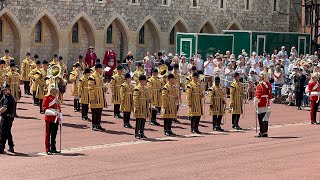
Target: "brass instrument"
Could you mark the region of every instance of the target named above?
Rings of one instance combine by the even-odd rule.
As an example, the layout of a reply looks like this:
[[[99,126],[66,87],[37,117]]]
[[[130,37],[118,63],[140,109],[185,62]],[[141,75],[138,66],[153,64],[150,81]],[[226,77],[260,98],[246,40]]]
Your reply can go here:
[[[205,88],[205,77],[204,75],[200,75],[199,78],[200,84],[200,88],[199,88],[201,91],[203,99],[203,114],[204,120],[206,119],[205,108],[205,97],[206,93]],[[201,102],[201,99],[200,100]]]
[[[48,87],[50,88],[50,86],[51,84],[56,83],[56,78],[58,78],[61,71],[61,68],[59,66],[55,65],[51,66],[50,67],[47,71],[47,78],[50,80],[49,85]],[[55,84],[56,88],[58,85],[59,84]],[[50,89],[49,89],[48,90],[48,93],[50,93]]]
[[[168,74],[168,69],[167,65],[163,64],[158,67],[159,71],[160,78],[161,77],[169,75]]]

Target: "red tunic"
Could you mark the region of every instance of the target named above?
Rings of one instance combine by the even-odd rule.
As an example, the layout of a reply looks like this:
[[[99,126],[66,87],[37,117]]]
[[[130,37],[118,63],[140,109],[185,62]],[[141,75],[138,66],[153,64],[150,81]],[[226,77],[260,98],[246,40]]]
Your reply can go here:
[[[110,67],[111,68],[110,71],[106,72],[106,75],[111,75],[109,76],[113,75],[113,71],[116,67],[116,53],[113,51],[109,50],[107,51],[106,52],[104,58],[103,64],[107,67]]]
[[[272,99],[272,87],[270,83],[268,82],[260,82],[256,88],[256,91],[255,95],[257,99],[260,99],[260,102],[258,103],[258,107],[265,107],[269,106],[270,102],[270,99]]]
[[[90,51],[88,51],[85,58],[85,61],[89,68],[93,67],[95,65],[97,57],[96,53],[94,51],[91,55]]]
[[[54,102],[55,101],[55,97],[51,95],[44,97],[42,107],[43,105],[43,109],[44,113],[47,109],[52,109],[56,110],[55,109],[59,112],[61,111],[60,106],[57,102],[56,102],[50,106],[51,102]],[[49,116],[45,115],[44,120],[50,122],[55,122],[56,116]]]
[[[319,93],[320,91],[320,84],[317,82],[310,82],[308,85],[308,90],[309,96],[311,101],[318,101],[318,96],[316,95],[311,94],[312,92],[317,93]]]

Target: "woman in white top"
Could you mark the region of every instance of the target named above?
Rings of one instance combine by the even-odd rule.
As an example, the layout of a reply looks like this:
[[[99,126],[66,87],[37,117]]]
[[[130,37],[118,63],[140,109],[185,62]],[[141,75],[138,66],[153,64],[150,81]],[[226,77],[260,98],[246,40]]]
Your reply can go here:
[[[213,60],[213,56],[209,55],[211,56],[208,56],[207,60],[204,64],[204,70],[205,80],[206,90],[210,87],[212,86],[213,81],[214,65]]]
[[[191,70],[193,66],[197,67],[197,63],[196,65],[194,58],[192,58],[191,57],[190,62],[188,65],[188,69],[190,74],[191,74]]]
[[[241,78],[245,79],[244,67],[244,63],[245,62],[241,61],[236,62],[238,63],[238,65],[235,71],[236,72],[238,72],[239,73]]]

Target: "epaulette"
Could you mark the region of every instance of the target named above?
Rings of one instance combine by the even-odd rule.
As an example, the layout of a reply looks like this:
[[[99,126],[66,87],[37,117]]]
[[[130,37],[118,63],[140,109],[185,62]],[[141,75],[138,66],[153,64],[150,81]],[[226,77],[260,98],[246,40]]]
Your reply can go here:
[[[135,88],[134,91],[141,91],[137,88]]]
[[[191,88],[190,83],[188,86],[187,84],[187,88]]]
[[[88,81],[89,80],[96,80],[92,77],[89,77]]]
[[[111,79],[115,80],[115,77],[113,76],[111,76]]]
[[[213,91],[213,88],[209,88],[209,91]]]

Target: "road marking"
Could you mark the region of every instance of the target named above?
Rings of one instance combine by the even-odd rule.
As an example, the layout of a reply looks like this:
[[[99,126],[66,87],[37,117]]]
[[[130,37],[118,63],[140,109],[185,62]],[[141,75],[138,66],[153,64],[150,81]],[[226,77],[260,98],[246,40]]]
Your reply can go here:
[[[208,136],[205,134],[216,135],[223,133],[229,133],[227,132],[222,132],[210,131],[212,132],[207,132],[204,134],[196,134],[180,135],[176,137],[165,137],[155,138],[144,140],[129,141],[125,142],[112,143],[108,144],[96,145],[80,147],[64,149],[60,152],[65,154],[77,152],[92,150],[108,148],[126,146],[132,145],[147,144],[152,142],[152,140],[161,141],[174,140],[185,137],[203,137]],[[272,125],[268,127],[272,129],[275,128],[279,128],[293,126],[310,125],[310,123],[294,123],[279,125]],[[40,152],[35,155],[43,156],[47,156],[48,155],[44,152]],[[252,128],[248,128],[245,130],[255,130],[255,127],[250,127]],[[236,132],[239,130],[228,130],[231,132]]]

